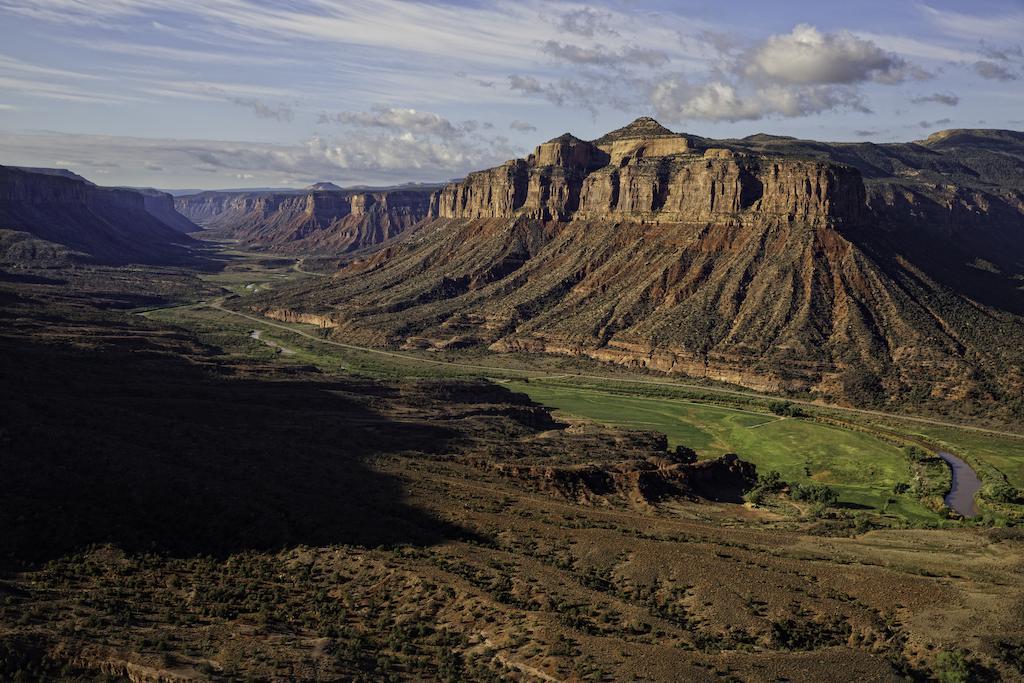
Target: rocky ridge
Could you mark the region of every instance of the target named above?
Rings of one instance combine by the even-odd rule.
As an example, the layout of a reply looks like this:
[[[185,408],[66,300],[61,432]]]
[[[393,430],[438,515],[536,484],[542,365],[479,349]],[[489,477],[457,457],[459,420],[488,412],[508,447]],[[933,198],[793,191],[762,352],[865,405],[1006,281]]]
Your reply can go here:
[[[306,191],[240,193],[208,192],[176,198],[175,205],[181,213],[214,233],[237,240],[248,248],[286,253],[321,253],[340,254],[381,242],[400,233],[429,215],[432,188],[378,191],[341,191],[314,187]]]
[[[432,215],[442,218],[509,218],[517,215],[537,219],[566,221],[587,218],[615,218],[661,222],[703,222],[735,216],[775,217],[815,224],[863,221],[865,198],[863,181],[855,168],[833,162],[770,157],[703,145],[708,141],[672,133],[650,118],[642,118],[591,143],[567,134],[539,145],[529,157],[510,161],[499,167],[471,174],[462,182],[449,184],[440,192]]]
[[[0,166],[0,229],[23,234],[14,251],[5,251],[4,260],[15,263],[45,254],[47,260],[65,257],[94,259],[102,262],[179,263],[191,259],[187,247],[193,241],[184,233],[192,223],[173,210],[170,195],[159,192],[97,186],[81,177],[61,169],[36,171]],[[31,241],[31,250],[25,247]]]

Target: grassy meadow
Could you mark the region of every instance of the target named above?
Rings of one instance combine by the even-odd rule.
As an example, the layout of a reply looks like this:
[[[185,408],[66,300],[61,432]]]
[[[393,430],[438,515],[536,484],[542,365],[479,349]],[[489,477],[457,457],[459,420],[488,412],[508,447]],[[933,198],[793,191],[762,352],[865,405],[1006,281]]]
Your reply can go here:
[[[825,483],[836,490],[841,505],[851,509],[871,508],[915,521],[935,520],[937,516],[911,496],[892,493],[898,483],[911,484],[911,474],[901,449],[865,433],[848,430],[798,418],[782,418],[770,413],[669,398],[623,395],[606,391],[531,380],[527,383],[512,381],[508,386],[528,394],[536,401],[558,409],[562,415],[588,419],[607,424],[659,431],[666,434],[671,445],[685,445],[696,450],[700,457],[717,457],[725,453],[736,453],[757,466],[760,472],[776,470],[787,483]]]

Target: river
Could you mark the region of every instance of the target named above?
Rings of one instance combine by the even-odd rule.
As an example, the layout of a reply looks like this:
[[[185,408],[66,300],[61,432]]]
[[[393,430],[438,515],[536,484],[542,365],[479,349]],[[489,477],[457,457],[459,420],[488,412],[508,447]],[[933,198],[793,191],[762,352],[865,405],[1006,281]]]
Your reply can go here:
[[[944,499],[947,506],[964,517],[974,517],[979,513],[974,497],[981,487],[981,482],[976,472],[963,460],[947,452],[940,451],[937,455],[945,461],[952,471],[952,480],[951,489]]]

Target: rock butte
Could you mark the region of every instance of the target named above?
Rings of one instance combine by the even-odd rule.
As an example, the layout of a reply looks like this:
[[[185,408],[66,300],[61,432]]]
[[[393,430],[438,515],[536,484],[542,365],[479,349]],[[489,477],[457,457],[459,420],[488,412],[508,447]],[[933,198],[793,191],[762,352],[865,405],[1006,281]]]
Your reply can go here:
[[[508,161],[500,167],[470,174],[464,181],[447,185],[436,198],[431,214],[443,218],[503,218],[518,215],[544,220],[611,217],[667,222],[704,222],[733,214],[770,215],[815,224],[860,220],[864,214],[865,188],[859,172],[851,167],[830,162],[744,154],[723,148],[703,147],[695,138],[670,132],[651,118],[642,118],[593,142],[582,141],[568,133],[538,146],[530,157]]]
[[[1024,276],[1024,174],[1024,134],[1008,131],[956,131],[911,144],[827,143],[761,135],[718,141],[673,133],[645,117],[589,143],[568,133],[538,146],[531,155],[470,175],[432,195],[427,219],[393,242],[348,264],[332,278],[254,299],[254,308],[276,316],[311,315],[329,321],[336,334],[355,343],[439,349],[474,347],[503,352],[554,353],[725,381],[761,390],[811,391],[830,398],[876,405],[883,401],[953,401],[989,409],[1024,388],[1020,283]]]

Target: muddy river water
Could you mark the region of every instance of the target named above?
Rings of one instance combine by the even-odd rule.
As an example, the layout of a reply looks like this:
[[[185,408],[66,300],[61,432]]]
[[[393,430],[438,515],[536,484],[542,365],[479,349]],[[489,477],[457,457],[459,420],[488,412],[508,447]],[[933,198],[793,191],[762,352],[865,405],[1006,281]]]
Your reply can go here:
[[[974,498],[981,486],[981,482],[976,472],[963,460],[949,453],[941,451],[937,453],[949,466],[952,472],[952,483],[951,488],[944,500],[948,507],[965,517],[974,517],[979,513]]]

